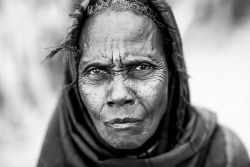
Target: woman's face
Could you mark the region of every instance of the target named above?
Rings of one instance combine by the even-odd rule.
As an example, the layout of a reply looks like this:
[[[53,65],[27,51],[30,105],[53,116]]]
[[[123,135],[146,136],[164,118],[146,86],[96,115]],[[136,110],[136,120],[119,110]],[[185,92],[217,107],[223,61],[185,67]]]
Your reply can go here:
[[[155,23],[147,16],[137,15],[130,12],[105,12],[96,16],[87,22],[84,27],[81,35],[80,44],[83,54],[80,61],[78,81],[81,98],[86,107],[95,127],[102,138],[113,147],[117,149],[134,149],[139,147],[143,144],[154,134],[167,107],[168,87],[168,70],[161,42],[159,29]]]

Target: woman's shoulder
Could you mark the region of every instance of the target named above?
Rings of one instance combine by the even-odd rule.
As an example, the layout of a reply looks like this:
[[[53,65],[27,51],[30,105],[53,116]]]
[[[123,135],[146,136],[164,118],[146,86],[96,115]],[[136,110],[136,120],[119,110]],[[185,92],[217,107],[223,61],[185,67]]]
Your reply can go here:
[[[246,166],[250,167],[249,157],[245,147],[244,145],[237,135],[231,130],[227,128],[221,126],[218,128],[220,128],[222,132],[224,137],[225,147],[225,151],[227,162],[229,165],[230,166]]]
[[[206,163],[205,167],[218,167],[222,166],[229,167],[250,167],[250,163],[248,154],[246,149],[244,145],[237,135],[231,130],[225,127],[220,125],[217,121],[216,114],[206,109],[198,107],[193,107],[193,111],[198,113],[199,117],[203,119],[205,124],[213,124],[211,123],[216,124],[215,129],[211,138],[210,139],[208,148],[207,153]]]
[[[244,145],[236,134],[231,130],[225,127],[218,125],[218,127],[212,139],[210,144],[210,148],[208,154],[208,159],[206,167],[215,166],[220,166],[222,165],[228,167],[250,167],[250,163],[248,154]]]

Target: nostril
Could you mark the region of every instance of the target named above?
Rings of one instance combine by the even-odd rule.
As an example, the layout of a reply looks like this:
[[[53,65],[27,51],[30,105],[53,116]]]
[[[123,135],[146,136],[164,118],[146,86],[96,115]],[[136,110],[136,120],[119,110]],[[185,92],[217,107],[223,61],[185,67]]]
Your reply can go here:
[[[107,102],[108,106],[112,106],[116,104],[115,103],[111,101],[109,101]]]
[[[124,105],[129,104],[127,105],[132,105],[136,102],[133,100],[126,100],[124,104]]]

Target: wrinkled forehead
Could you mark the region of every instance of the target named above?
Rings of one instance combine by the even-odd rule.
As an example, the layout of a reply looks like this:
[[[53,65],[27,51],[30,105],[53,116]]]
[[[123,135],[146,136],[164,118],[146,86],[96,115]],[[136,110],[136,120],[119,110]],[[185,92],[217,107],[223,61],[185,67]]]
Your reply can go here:
[[[144,40],[151,40],[151,41],[159,44],[160,40],[160,31],[158,27],[154,22],[154,21],[145,15],[137,14],[128,11],[118,12],[110,11],[106,11],[102,13],[94,16],[87,21],[83,28],[80,39],[80,48],[83,44],[88,45],[105,42],[109,40],[118,40],[134,42],[141,42]]]

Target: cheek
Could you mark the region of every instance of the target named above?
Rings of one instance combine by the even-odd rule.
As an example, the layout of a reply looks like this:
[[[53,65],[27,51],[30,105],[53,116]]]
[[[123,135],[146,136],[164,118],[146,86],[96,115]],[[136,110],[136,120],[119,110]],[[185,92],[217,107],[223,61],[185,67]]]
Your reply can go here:
[[[82,100],[84,104],[92,118],[98,119],[99,117],[99,113],[100,113],[102,108],[105,103],[105,95],[106,97],[105,87],[103,86],[96,86],[90,85],[86,83],[83,82],[83,80],[79,79],[79,83],[78,81],[79,86],[79,90],[81,97]]]
[[[167,106],[168,88],[167,80],[163,79],[162,80],[162,76],[161,79],[152,79],[142,82],[144,83],[137,84],[137,96],[140,103],[146,111],[147,113],[147,118],[144,125],[143,130],[142,136],[148,138],[154,134],[159,125],[161,119],[166,111]]]
[[[152,79],[148,81],[143,82],[145,83],[138,84],[137,89],[137,97],[139,98],[140,102],[145,108],[147,110],[148,114],[150,120],[154,120],[157,119],[163,115],[166,109],[167,104],[168,90],[168,85],[166,81],[161,79]]]

